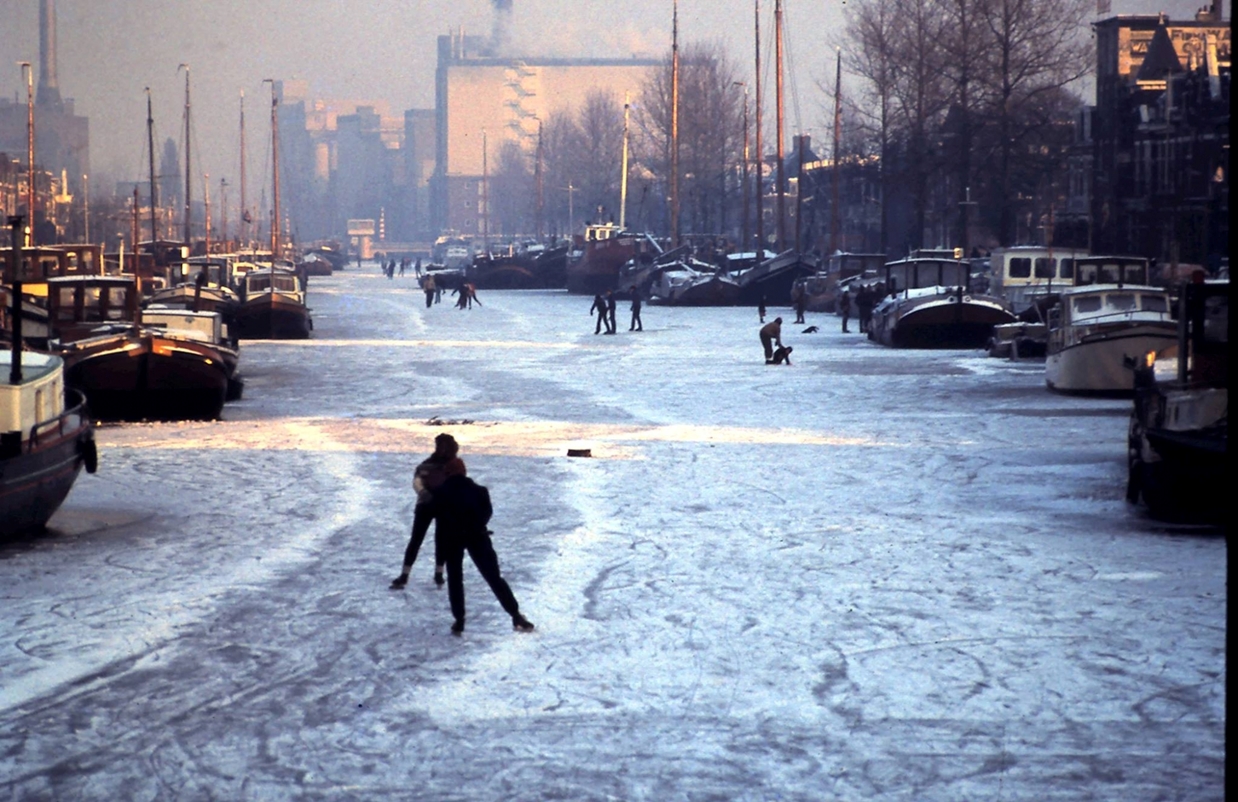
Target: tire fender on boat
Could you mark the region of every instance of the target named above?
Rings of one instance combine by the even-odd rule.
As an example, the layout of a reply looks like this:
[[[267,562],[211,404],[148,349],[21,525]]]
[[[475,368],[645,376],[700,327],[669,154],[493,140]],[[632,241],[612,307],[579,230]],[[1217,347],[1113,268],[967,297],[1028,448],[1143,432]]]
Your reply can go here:
[[[97,447],[93,437],[88,436],[79,441],[79,453],[83,460],[87,473],[93,474],[97,471],[98,463],[98,458]]]

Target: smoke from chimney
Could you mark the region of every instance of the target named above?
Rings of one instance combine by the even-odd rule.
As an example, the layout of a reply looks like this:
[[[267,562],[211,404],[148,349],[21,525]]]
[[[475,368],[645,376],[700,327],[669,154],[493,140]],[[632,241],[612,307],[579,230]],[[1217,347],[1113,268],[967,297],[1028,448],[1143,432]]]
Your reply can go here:
[[[36,102],[38,106],[60,108],[62,104],[57,75],[56,36],[56,22],[54,0],[40,0],[40,74]]]
[[[505,56],[510,55],[511,39],[512,0],[492,0],[494,13],[490,45],[490,49],[493,56]]]

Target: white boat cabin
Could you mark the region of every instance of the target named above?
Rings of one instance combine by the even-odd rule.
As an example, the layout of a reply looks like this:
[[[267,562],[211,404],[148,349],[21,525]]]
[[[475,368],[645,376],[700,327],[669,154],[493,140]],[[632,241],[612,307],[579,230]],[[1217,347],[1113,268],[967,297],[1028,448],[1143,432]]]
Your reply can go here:
[[[1130,286],[1114,284],[1082,286],[1064,290],[1061,296],[1061,306],[1050,314],[1051,327],[1064,326],[1084,327],[1107,324],[1172,321],[1169,293],[1159,288],[1148,286]]]
[[[221,315],[217,312],[194,311],[150,306],[142,312],[142,322],[145,327],[159,330],[178,337],[214,344],[222,343],[225,333]]]
[[[613,223],[606,223],[604,224],[591,224],[586,226],[584,236],[585,242],[593,242],[614,239],[626,230]]]
[[[63,412],[64,392],[62,361],[59,357],[37,352],[23,351],[21,357],[22,381],[15,385],[9,383],[12,364],[12,352],[7,350],[0,353],[0,432],[7,433],[21,431],[22,443],[29,437],[31,429],[36,425],[56,418]]]
[[[990,292],[1010,302],[1017,312],[1027,308],[1038,298],[1076,284],[1076,266],[1079,259],[1088,256],[1087,250],[1054,249],[1042,246],[1015,246],[994,249],[990,256]]]
[[[245,292],[247,299],[259,294],[275,292],[279,294],[300,295],[300,284],[296,275],[290,272],[268,268],[245,273]]]
[[[934,287],[967,287],[970,279],[970,266],[967,262],[950,259],[930,258],[910,258],[887,263],[881,271],[887,293],[902,292],[906,290]]]
[[[1078,286],[1101,284],[1136,285],[1149,285],[1149,260],[1143,257],[1131,256],[1088,256],[1077,259],[1075,265],[1076,274],[1074,283]]]

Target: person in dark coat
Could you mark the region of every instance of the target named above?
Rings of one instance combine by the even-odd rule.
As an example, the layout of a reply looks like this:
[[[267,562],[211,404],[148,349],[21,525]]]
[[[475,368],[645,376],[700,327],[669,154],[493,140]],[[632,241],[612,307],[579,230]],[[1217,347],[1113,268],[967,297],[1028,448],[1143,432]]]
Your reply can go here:
[[[805,323],[804,314],[806,310],[807,302],[807,291],[802,285],[798,285],[793,289],[792,296],[793,304],[796,314],[796,318],[795,323],[800,324]]]
[[[430,513],[438,523],[445,552],[447,579],[451,610],[455,620],[451,628],[452,634],[463,634],[466,615],[462,574],[464,554],[468,554],[506,612],[510,615],[514,629],[523,632],[533,631],[534,625],[521,614],[518,603],[508,584],[502,577],[487,525],[493,512],[487,489],[461,473],[447,478],[433,494],[430,504]]]
[[[773,359],[767,362],[767,364],[779,365],[784,363],[789,366],[792,364],[790,358],[793,348],[788,346],[784,346],[774,350]]]
[[[631,300],[631,321],[629,331],[643,331],[643,324],[641,320],[641,305],[642,303],[640,293],[636,285],[632,285],[630,290]]]
[[[839,299],[838,304],[840,313],[842,317],[842,333],[849,333],[848,325],[851,308],[851,300],[849,290],[845,290]]]
[[[608,290],[606,296],[608,327],[607,334],[615,334],[617,330],[616,314],[617,302],[613,290]]]
[[[763,293],[760,298],[758,306],[759,322],[765,323],[766,309],[766,298]]]
[[[425,298],[426,308],[430,308],[435,299],[437,289],[435,279],[433,275],[426,275],[422,282],[422,288],[425,294]]]
[[[767,324],[760,329],[759,335],[764,351],[766,363],[772,362],[774,354],[773,345],[775,342],[780,349],[783,345],[781,342],[780,336],[782,320],[781,317],[776,317],[773,321]]]
[[[601,293],[596,293],[590,311],[591,315],[596,312],[597,318],[595,329],[595,335],[600,333],[604,325],[609,333],[609,326],[606,322],[606,301]]]
[[[413,486],[417,496],[410,540],[406,549],[401,573],[391,582],[390,589],[401,589],[406,586],[408,578],[432,519],[429,504],[434,491],[440,487],[450,474],[466,472],[464,464],[458,457],[459,445],[451,435],[443,433],[435,437],[435,451],[418,465],[414,471]],[[439,527],[436,525],[435,544],[435,565],[434,580],[437,585],[444,585],[445,554],[440,540]]]

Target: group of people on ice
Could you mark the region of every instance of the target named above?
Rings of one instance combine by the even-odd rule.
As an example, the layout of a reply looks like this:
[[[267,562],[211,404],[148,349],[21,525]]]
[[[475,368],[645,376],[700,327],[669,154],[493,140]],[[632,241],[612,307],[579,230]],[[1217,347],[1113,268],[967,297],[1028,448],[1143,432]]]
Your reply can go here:
[[[604,293],[596,293],[590,311],[591,316],[596,314],[597,321],[594,334],[600,334],[605,327],[605,334],[615,334],[617,330],[616,314],[617,300],[613,290],[608,290]],[[631,320],[628,332],[643,331],[643,323],[641,319],[642,299],[636,284],[629,288]]]

